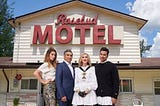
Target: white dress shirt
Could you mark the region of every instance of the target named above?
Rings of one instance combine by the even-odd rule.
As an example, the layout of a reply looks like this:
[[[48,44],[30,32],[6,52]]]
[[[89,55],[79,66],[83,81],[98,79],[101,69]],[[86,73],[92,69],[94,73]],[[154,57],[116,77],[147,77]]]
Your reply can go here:
[[[64,60],[64,61],[68,66],[71,72],[73,79],[74,77],[74,71],[72,65],[73,64],[71,64]]]

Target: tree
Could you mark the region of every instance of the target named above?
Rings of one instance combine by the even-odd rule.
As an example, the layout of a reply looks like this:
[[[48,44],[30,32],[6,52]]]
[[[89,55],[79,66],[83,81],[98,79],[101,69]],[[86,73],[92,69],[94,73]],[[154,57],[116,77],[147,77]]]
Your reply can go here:
[[[13,42],[14,32],[13,28],[9,25],[8,20],[9,19],[13,16],[12,12],[13,14],[12,8],[11,10],[7,4],[7,0],[0,0],[0,54],[1,58],[3,56],[12,56],[13,54]]]
[[[143,57],[143,53],[145,53],[148,49],[149,51],[152,46],[153,45],[145,45],[145,42],[143,38],[140,42],[140,51],[141,57]]]

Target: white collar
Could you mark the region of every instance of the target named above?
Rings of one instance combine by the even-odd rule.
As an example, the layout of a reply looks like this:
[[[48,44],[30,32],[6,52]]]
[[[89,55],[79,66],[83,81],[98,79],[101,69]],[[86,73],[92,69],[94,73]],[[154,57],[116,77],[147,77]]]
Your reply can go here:
[[[65,60],[64,61],[67,65],[71,65],[71,63],[70,63]]]

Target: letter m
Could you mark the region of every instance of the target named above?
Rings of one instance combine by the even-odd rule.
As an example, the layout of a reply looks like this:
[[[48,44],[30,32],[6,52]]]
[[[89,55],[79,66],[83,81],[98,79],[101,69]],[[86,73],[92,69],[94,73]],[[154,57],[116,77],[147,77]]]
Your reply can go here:
[[[44,31],[44,34],[42,34],[42,31],[40,25],[35,25],[34,27],[33,38],[32,42],[33,44],[37,44],[38,39],[39,40],[39,44],[44,44],[46,41],[48,36],[48,44],[52,44],[52,39],[53,41],[52,36],[52,25],[47,25]]]

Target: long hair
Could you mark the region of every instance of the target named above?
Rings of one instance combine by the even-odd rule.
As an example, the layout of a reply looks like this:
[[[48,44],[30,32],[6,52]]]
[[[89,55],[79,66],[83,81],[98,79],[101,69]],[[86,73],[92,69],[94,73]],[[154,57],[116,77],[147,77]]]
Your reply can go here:
[[[82,66],[82,59],[83,55],[87,55],[88,60],[87,64],[90,66],[91,66],[91,62],[90,57],[87,53],[82,53],[80,56],[78,64],[79,67]]]
[[[49,63],[48,64],[48,67],[54,66],[52,67],[56,68],[57,62],[57,54],[56,50],[52,47],[50,47],[47,51],[45,55],[44,63],[45,62]],[[50,54],[51,52],[55,52],[55,57],[53,61],[50,60]]]

